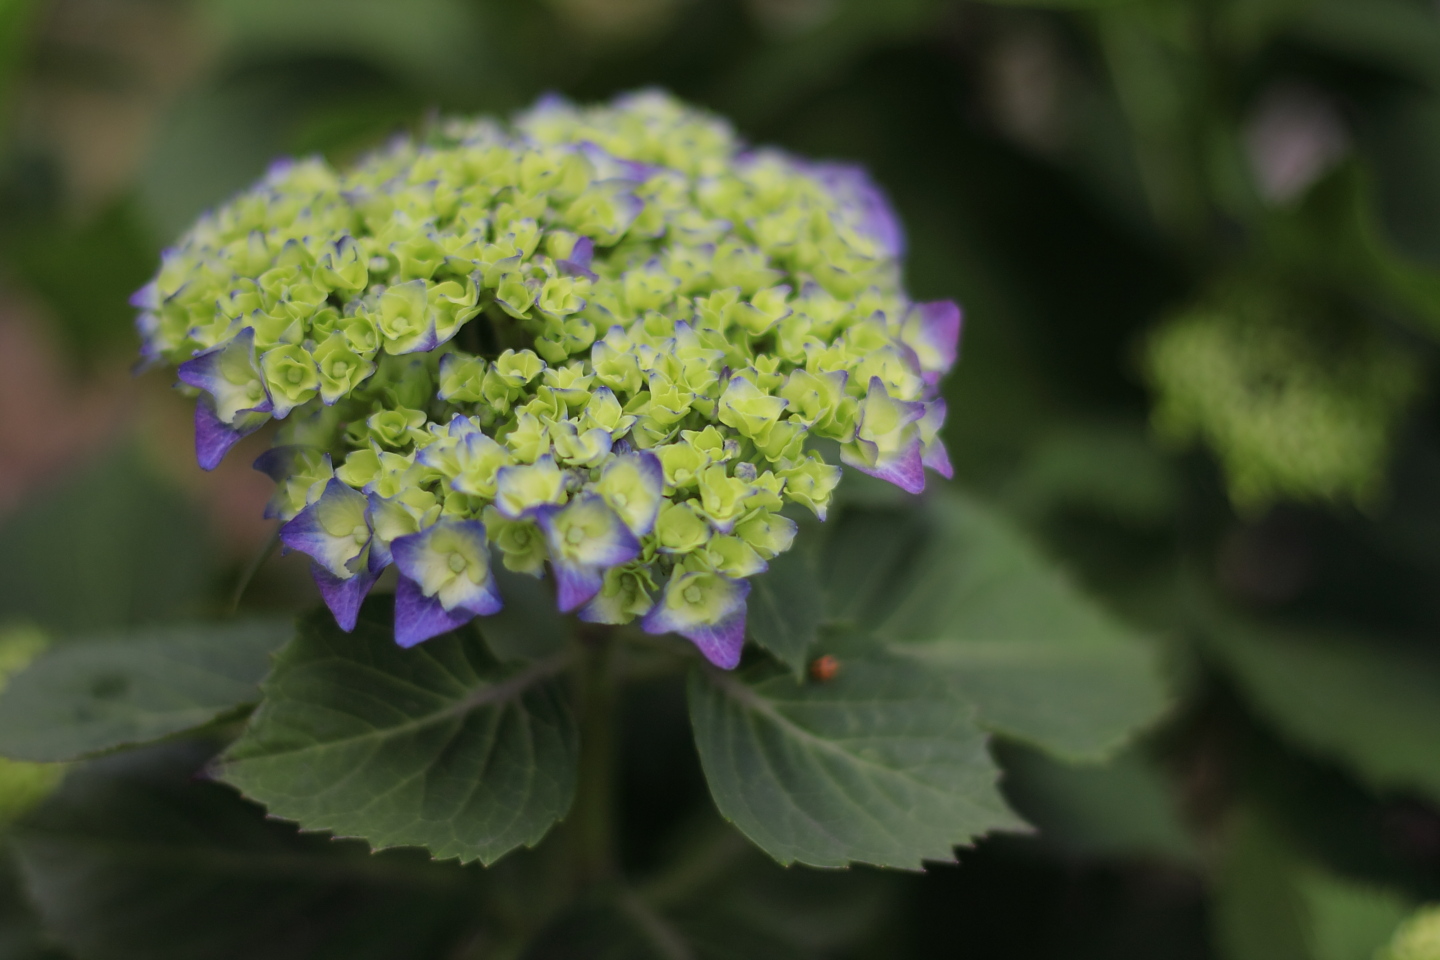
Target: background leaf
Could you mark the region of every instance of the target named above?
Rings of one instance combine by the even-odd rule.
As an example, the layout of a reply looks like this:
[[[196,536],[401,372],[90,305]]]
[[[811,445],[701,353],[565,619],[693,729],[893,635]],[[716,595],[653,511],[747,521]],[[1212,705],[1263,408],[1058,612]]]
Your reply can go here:
[[[920,511],[862,511],[845,514],[827,547],[829,592],[832,602],[889,644],[890,649],[946,681],[961,702],[974,706],[980,726],[1029,742],[1065,758],[1095,760],[1110,754],[1139,728],[1155,719],[1168,702],[1154,651],[1078,592],[1002,518],[973,500],[949,493],[929,499]]]
[[[463,629],[405,651],[392,640],[390,597],[377,597],[368,603],[353,634],[342,633],[326,610],[307,617],[263,686],[265,698],[241,739],[226,753],[222,777],[279,817],[296,821],[304,828],[364,838],[374,847],[423,846],[435,857],[491,862],[520,845],[534,845],[569,808],[575,787],[578,738],[564,677],[565,655],[522,668],[502,668],[471,629]]]
[[[0,619],[31,620],[63,636],[196,613],[203,604],[216,566],[205,522],[172,488],[156,479],[135,450],[122,447],[78,476],[48,490],[45,496],[4,519],[0,527]]]
[[[1220,657],[1250,702],[1288,737],[1305,748],[1342,761],[1378,790],[1419,790],[1440,799],[1440,684],[1440,664],[1424,650],[1407,648],[1379,639],[1295,631],[1268,631],[1231,622],[1211,629],[1210,648]]]
[[[195,781],[193,774],[209,753],[196,745],[173,745],[99,760],[70,776],[59,792],[18,831],[13,841],[29,890],[49,928],[79,960],[403,960],[443,956],[482,900],[480,878],[474,870],[433,864],[424,856],[405,853],[370,854],[361,844],[301,836],[292,828],[266,819],[262,811],[219,785]]]
[[[739,676],[701,669],[692,673],[689,688],[691,717],[705,774],[720,812],[779,862],[838,867],[853,862],[915,869],[925,860],[952,860],[954,847],[988,831],[1022,826],[1001,800],[995,784],[997,772],[985,749],[985,737],[956,705],[945,685],[912,665],[879,658],[851,663],[833,682],[800,684],[790,675]]]
[[[752,589],[748,599],[748,628],[750,637],[799,674],[805,667],[808,652],[816,641],[825,616],[824,595],[808,550],[794,549],[771,560],[767,571],[752,579]]]
[[[294,625],[289,620],[207,624],[161,628],[61,645],[39,656],[26,670],[10,680],[0,697],[0,755],[13,759],[49,762],[66,761],[117,748],[145,743],[203,725],[259,699],[259,683],[269,669],[271,654],[294,633]]]

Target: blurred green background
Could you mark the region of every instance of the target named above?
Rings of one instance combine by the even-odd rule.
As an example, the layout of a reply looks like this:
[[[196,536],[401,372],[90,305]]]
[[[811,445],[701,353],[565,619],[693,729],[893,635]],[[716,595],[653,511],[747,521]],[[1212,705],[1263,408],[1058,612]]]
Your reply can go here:
[[[1432,387],[1440,325],[1440,5],[1433,0],[1061,0],[1043,4],[912,0],[0,0],[0,622],[5,650],[157,619],[225,613],[239,579],[266,544],[268,481],[247,466],[266,441],[256,436],[212,476],[193,467],[188,407],[160,373],[133,378],[130,294],[148,278],[163,247],[200,212],[252,181],[275,156],[320,153],[340,163],[433,112],[509,112],[552,90],[582,101],[654,84],[728,115],[748,140],[867,164],[891,195],[909,231],[908,283],[916,298],[957,298],[967,310],[962,363],[949,382],[948,440],[960,483],[1009,511],[1079,581],[1164,646],[1178,703],[1165,723],[1108,768],[1068,768],[1007,743],[996,744],[1010,797],[1040,833],[985,841],[948,866],[891,887],[888,911],[848,915],[876,956],[1347,960],[1440,958],[1433,921],[1412,912],[1440,898],[1440,426]],[[631,761],[626,788],[637,836],[696,786],[690,749],[654,733]],[[0,958],[56,957],[0,858]],[[292,557],[267,560],[242,599],[247,608],[291,609],[313,602],[304,567]],[[0,767],[0,821],[34,788],[28,771]],[[679,749],[685,776],[655,758]],[[817,934],[820,955],[848,954]]]

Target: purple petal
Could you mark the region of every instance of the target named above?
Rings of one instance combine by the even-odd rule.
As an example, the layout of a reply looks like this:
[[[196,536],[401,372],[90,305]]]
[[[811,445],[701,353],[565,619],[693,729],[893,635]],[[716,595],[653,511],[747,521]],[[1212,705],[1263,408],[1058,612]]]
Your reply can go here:
[[[598,275],[587,267],[572,260],[556,260],[556,266],[563,275],[580,278],[581,277],[594,281],[598,280]]]
[[[480,556],[486,566],[484,582],[474,583],[465,578],[449,581],[461,585],[463,595],[458,599],[451,597],[452,611],[463,612],[471,616],[492,614],[501,610],[502,602],[495,588],[494,576],[490,569],[486,530],[481,521],[444,519],[417,533],[395,538],[391,544],[392,558],[403,578],[417,584],[417,589],[426,576],[426,567],[435,561],[436,539],[440,538],[442,550],[448,538],[450,549],[467,548]],[[439,595],[450,588],[443,585],[436,588],[435,601],[444,607]]]
[[[210,471],[217,467],[231,448],[242,439],[255,431],[269,419],[268,413],[253,410],[250,416],[238,418],[235,425],[228,425],[220,421],[207,397],[197,402],[194,419],[195,429],[195,446],[197,462],[203,470]]]
[[[857,165],[832,162],[802,163],[803,168],[819,180],[837,196],[858,222],[859,229],[877,241],[889,256],[896,258],[903,256],[906,248],[906,240],[903,229],[886,194],[878,187],[863,167]]]
[[[331,478],[320,497],[313,503],[309,504],[279,529],[279,538],[286,547],[306,554],[337,576],[350,568],[350,564],[363,553],[372,538],[366,529],[364,541],[350,536],[338,536],[327,530],[321,519],[322,514],[337,509],[344,510],[348,507],[357,514],[356,518],[369,527],[364,513],[365,497],[336,478]]]
[[[922,456],[923,465],[947,479],[953,479],[954,471],[944,443],[937,437],[925,449]]]
[[[594,242],[592,238],[585,236],[577,240],[570,254],[568,261],[588,270],[593,260],[594,248]]]
[[[744,643],[746,620],[746,611],[742,605],[741,610],[715,625],[679,631],[696,646],[710,663],[725,670],[734,669],[739,663]]]
[[[598,568],[577,566],[561,563],[552,563],[557,585],[557,606],[560,611],[568,613],[592,600],[599,592],[603,585],[604,573]]]
[[[909,493],[917,494],[923,491],[925,485],[924,466],[919,438],[915,436],[899,453],[880,457],[876,463],[870,464],[860,457],[851,454],[848,447],[842,447],[841,453],[842,461],[862,472],[894,484]]]
[[[962,311],[954,301],[934,301],[913,305],[902,326],[902,337],[927,363],[923,365],[929,381],[934,382],[954,365],[958,355],[958,346],[963,322]]]
[[[133,307],[144,310],[153,310],[158,309],[161,303],[157,281],[152,280],[131,295],[128,302]]]
[[[731,592],[724,611],[716,623],[700,623],[682,618],[667,602],[664,594],[641,622],[642,630],[651,634],[673,632],[685,637],[695,644],[710,662],[724,669],[731,669],[738,664],[744,641],[748,596],[752,584],[745,580],[729,580],[726,585]]]
[[[350,577],[342,579],[335,576],[319,563],[312,563],[312,575],[327,606],[334,616],[338,625],[346,632],[351,632],[354,628],[362,601],[373,586],[378,575],[365,569]]]
[[[463,608],[457,608],[453,611],[446,611],[438,597],[426,597],[417,583],[402,575],[398,580],[395,605],[394,633],[397,644],[404,648],[410,648],[424,641],[462,626],[474,618],[475,613]]]

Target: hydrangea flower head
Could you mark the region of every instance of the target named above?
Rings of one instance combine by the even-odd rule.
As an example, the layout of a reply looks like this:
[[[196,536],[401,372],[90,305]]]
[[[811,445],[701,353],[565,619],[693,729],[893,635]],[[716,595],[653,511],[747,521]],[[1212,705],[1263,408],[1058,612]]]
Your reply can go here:
[[[962,315],[954,303],[912,303],[901,286],[902,231],[887,201],[862,170],[744,146],[723,121],[652,91],[587,108],[549,97],[505,126],[487,119],[442,121],[418,139],[400,138],[343,173],[316,159],[276,164],[258,185],[202,219],[164,256],[160,272],[135,298],[147,362],[176,364],[182,389],[196,396],[196,449],[201,466],[211,470],[240,438],[277,419],[274,449],[256,464],[278,483],[268,512],[281,519],[284,545],[311,556],[320,590],[343,628],[352,628],[360,602],[387,565],[397,566],[396,640],[407,647],[502,607],[492,565],[556,580],[558,605],[586,620],[686,635],[717,666],[734,667],[744,641],[748,579],[793,544],[797,524],[780,511],[793,504],[823,517],[842,470],[819,452],[838,446],[843,463],[919,493],[927,467],[949,477],[937,383],[955,360]]]

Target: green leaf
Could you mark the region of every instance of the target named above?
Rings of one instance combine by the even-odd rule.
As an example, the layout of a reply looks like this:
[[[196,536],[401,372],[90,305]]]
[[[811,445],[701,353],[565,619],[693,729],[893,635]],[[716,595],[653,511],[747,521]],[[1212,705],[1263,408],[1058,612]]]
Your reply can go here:
[[[696,668],[689,682],[690,711],[702,764],[719,812],[778,861],[836,867],[855,862],[915,869],[926,859],[953,861],[953,848],[989,830],[1020,827],[1022,822],[1007,810],[996,788],[996,769],[986,751],[984,735],[973,725],[944,684],[911,664],[880,657],[853,661],[831,683],[799,683],[786,673],[743,676]]]
[[[155,478],[134,449],[122,448],[82,473],[20,507],[0,524],[0,620],[32,621],[61,634],[80,633],[195,614],[202,607],[216,568],[204,520],[178,492]]]
[[[558,612],[553,589],[549,582],[526,574],[516,574],[498,565],[494,569],[500,593],[505,599],[505,606],[497,613],[475,622],[491,652],[499,659],[506,662],[539,659],[557,654],[566,646],[573,631],[571,620]]]
[[[390,598],[378,597],[367,604],[353,634],[344,634],[324,610],[304,619],[296,639],[283,650],[263,687],[265,698],[246,731],[225,757],[222,778],[267,807],[272,815],[298,822],[303,828],[365,838],[373,847],[424,846],[436,857],[492,862],[519,845],[534,845],[569,808],[575,787],[578,737],[562,672],[569,662],[566,652],[528,666],[503,667],[469,628],[456,631],[405,651],[392,640]]]
[[[1061,763],[1043,753],[1018,744],[1002,743],[995,752],[1005,771],[1005,794],[1015,809],[1038,829],[1043,838],[1073,852],[1092,857],[1162,859],[1190,866],[1199,865],[1200,853],[1182,821],[1173,792],[1159,771],[1139,753],[1128,750],[1103,765],[1074,766]]]
[[[816,642],[825,614],[824,596],[809,553],[796,548],[771,560],[768,571],[752,579],[752,589],[748,599],[748,627],[751,637],[799,674],[804,668],[809,650]]]
[[[1222,658],[1252,704],[1293,741],[1309,749],[1339,759],[1379,790],[1422,790],[1433,798],[1440,798],[1440,758],[1434,746],[1440,739],[1440,662],[1425,654],[1374,640],[1333,635],[1266,632],[1234,623],[1212,629],[1209,647]]]
[[[259,699],[259,684],[269,667],[271,655],[295,630],[290,621],[256,621],[165,628],[61,645],[41,655],[24,671],[11,680],[0,695],[0,755],[13,759],[48,762],[67,761],[113,749],[145,743],[203,725]]]
[[[980,726],[1033,744],[1064,758],[1095,761],[1111,754],[1166,707],[1167,695],[1158,673],[1155,651],[1081,595],[1002,518],[974,501],[955,495],[933,497],[921,511],[863,511],[845,518],[828,548],[832,558],[828,587],[833,604],[848,603],[854,620],[890,644],[890,649],[946,681],[958,703],[974,708]]]
[[[371,855],[362,844],[298,835],[294,828],[267,820],[260,809],[237,798],[231,790],[194,778],[209,752],[192,744],[173,745],[106,758],[72,773],[56,796],[15,833],[14,844],[29,892],[47,926],[79,960],[389,960],[449,956],[483,902],[484,878],[476,870],[432,862],[414,850]]]
[[[1395,891],[1337,876],[1303,859],[1291,848],[1277,825],[1243,807],[1233,814],[1225,832],[1227,840],[1217,874],[1212,921],[1219,954],[1229,960],[1375,960],[1413,904]]]

